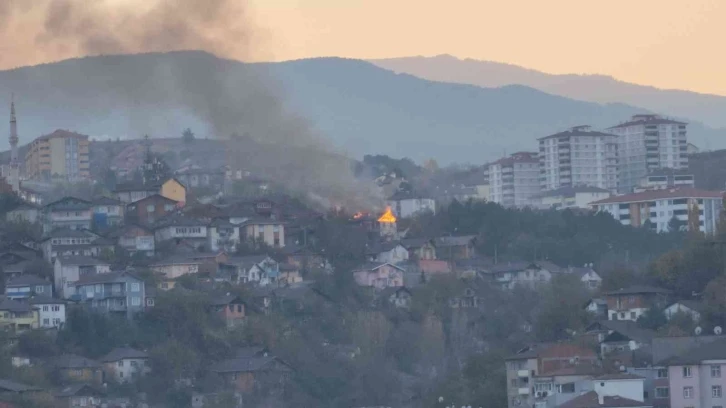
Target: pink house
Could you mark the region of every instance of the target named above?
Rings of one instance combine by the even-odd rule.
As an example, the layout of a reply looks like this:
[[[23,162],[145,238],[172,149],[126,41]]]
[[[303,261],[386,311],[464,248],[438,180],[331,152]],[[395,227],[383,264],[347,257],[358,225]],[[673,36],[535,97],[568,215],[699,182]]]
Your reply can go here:
[[[668,366],[668,371],[670,407],[675,408],[721,407],[726,406],[726,397],[724,393],[726,386],[726,340],[720,340],[706,345],[701,345],[685,353],[667,360],[664,364]]]
[[[383,263],[379,264],[367,264],[353,271],[355,281],[359,285],[373,287],[377,289],[383,289],[389,287],[399,287],[403,286],[403,269],[395,265],[388,263]]]

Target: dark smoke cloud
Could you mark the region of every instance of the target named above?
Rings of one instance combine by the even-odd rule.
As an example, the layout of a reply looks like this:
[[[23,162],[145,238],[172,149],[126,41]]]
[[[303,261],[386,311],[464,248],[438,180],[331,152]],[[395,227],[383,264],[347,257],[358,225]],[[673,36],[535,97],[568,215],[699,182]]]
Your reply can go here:
[[[286,110],[277,87],[259,68],[219,60],[214,69],[200,70],[200,65],[170,63],[166,60],[156,65],[152,71],[130,72],[122,78],[109,78],[118,83],[114,89],[115,97],[126,104],[135,106],[133,122],[139,124],[139,131],[146,131],[144,123],[153,123],[160,111],[166,108],[180,108],[207,124],[213,137],[229,140],[233,134],[242,136],[229,141],[228,164],[250,170],[284,184],[295,191],[318,194],[350,207],[378,205],[378,198],[353,177],[348,160],[337,154],[312,131],[307,121]],[[264,55],[261,39],[263,31],[253,25],[241,0],[160,0],[152,1],[91,0],[0,0],[0,21],[7,27],[16,27],[12,32],[4,30],[0,42],[18,35],[17,27],[30,21],[35,23],[27,27],[25,42],[32,41],[34,54],[30,58],[58,59],[81,55],[119,54],[184,50],[203,50],[219,56],[241,58]],[[83,73],[89,77],[105,76],[103,66],[95,65],[97,70]]]

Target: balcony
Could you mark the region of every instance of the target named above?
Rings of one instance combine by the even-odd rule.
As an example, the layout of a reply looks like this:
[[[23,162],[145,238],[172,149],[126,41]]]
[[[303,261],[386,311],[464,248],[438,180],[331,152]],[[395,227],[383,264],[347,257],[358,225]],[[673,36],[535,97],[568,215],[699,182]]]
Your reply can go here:
[[[530,395],[530,391],[529,387],[522,387],[518,389],[518,395]]]
[[[529,374],[529,370],[518,370],[517,373],[518,377],[523,378],[528,378],[530,373]]]

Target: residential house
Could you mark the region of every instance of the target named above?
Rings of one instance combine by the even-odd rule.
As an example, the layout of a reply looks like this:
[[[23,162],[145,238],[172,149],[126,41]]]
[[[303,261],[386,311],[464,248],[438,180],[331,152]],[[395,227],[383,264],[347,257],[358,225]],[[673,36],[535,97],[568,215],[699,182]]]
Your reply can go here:
[[[426,238],[408,238],[400,240],[401,245],[409,251],[409,259],[420,259],[431,260],[436,259],[436,248],[434,244],[434,240]]]
[[[436,248],[436,253],[437,259],[451,261],[471,258],[475,256],[475,252],[476,236],[469,235],[467,236],[445,236],[439,237],[434,240],[434,244]]]
[[[42,209],[43,233],[48,233],[54,229],[63,228],[67,228],[77,230],[90,229],[92,220],[91,211],[92,205],[89,201],[73,197],[65,197],[53,202],[45,205]]]
[[[158,296],[157,292],[157,288],[156,288],[152,286],[147,286],[145,289],[145,305],[147,310],[155,306],[157,297]]]
[[[483,288],[481,282],[472,280],[468,280],[456,296],[449,298],[449,306],[453,308],[458,308],[462,309],[469,308],[477,308],[484,305],[485,299],[481,292]]]
[[[489,277],[491,281],[506,289],[513,289],[516,285],[521,285],[532,288],[550,281],[555,273],[559,273],[563,270],[552,263],[545,261],[536,262],[518,261],[496,264],[484,270],[483,274]]]
[[[65,228],[52,231],[41,241],[41,246],[44,258],[49,262],[53,262],[57,256],[70,256],[74,255],[91,256],[98,256],[103,248],[114,247],[108,242],[101,239],[98,235],[86,230],[74,230]]]
[[[186,187],[180,182],[173,177],[162,182],[145,184],[141,183],[119,183],[114,190],[117,199],[125,203],[132,203],[152,195],[157,194],[180,203],[186,202]]]
[[[642,397],[638,400],[622,397],[618,395],[606,395],[601,392],[595,391],[589,391],[570,400],[563,404],[558,406],[558,408],[621,408],[625,407],[632,408],[652,408],[653,406],[642,401]],[[611,392],[618,392],[617,389]]]
[[[681,300],[671,304],[664,309],[664,313],[667,319],[670,320],[675,316],[679,314],[684,314],[690,317],[694,322],[698,322],[701,318],[701,314],[703,310],[703,305],[701,302],[694,300]]]
[[[412,295],[411,291],[404,286],[399,287],[389,287],[383,290],[380,295],[381,299],[397,308],[402,308],[407,309],[411,306]]]
[[[409,258],[409,253],[407,249],[398,242],[384,242],[382,243],[377,243],[373,244],[367,249],[366,254],[371,262],[389,263],[394,264],[407,261]]]
[[[145,310],[145,282],[141,279],[128,272],[116,272],[84,276],[75,282],[76,294],[73,299],[87,305],[93,310],[103,313],[114,313],[123,314],[130,318],[134,314]]]
[[[53,296],[52,283],[47,280],[31,274],[24,274],[8,280],[5,285],[5,294],[8,298],[16,300],[21,299],[25,299],[35,295]]]
[[[603,296],[607,302],[608,308],[608,320],[630,320],[635,321],[648,310],[652,307],[658,307],[663,308],[666,304],[670,291],[661,288],[644,286],[634,286],[604,293]]]
[[[54,280],[55,292],[60,299],[68,299],[76,293],[74,285],[79,279],[85,276],[100,274],[105,274],[110,272],[110,264],[97,259],[84,256],[70,256],[66,257],[57,257],[54,266]]]
[[[231,223],[227,220],[218,218],[211,222],[208,227],[208,243],[207,247],[212,251],[217,251],[221,250],[231,252],[235,252],[240,242],[240,226]]]
[[[285,223],[277,220],[256,217],[246,220],[239,224],[240,230],[239,232],[240,240],[245,240],[253,242],[262,242],[266,245],[275,248],[281,248],[285,246]]]
[[[319,253],[314,251],[309,248],[293,244],[291,245],[287,245],[282,249],[282,253],[285,257],[285,263],[296,266],[301,271],[308,271],[312,270],[325,271],[330,271],[330,266],[326,259]]]
[[[542,192],[532,197],[534,206],[543,209],[552,209],[556,210],[571,209],[591,210],[590,203],[609,198],[612,194],[609,190],[593,186],[580,185],[573,187],[568,186]]]
[[[175,177],[182,183],[187,186],[192,188],[201,187],[208,187],[220,191],[224,187],[225,175],[225,167],[209,168],[204,168],[200,166],[192,164],[177,169],[174,173]]]
[[[28,203],[23,203],[11,210],[6,213],[6,221],[11,222],[20,222],[35,223],[39,221],[40,215],[40,210],[38,206],[34,204]]]
[[[570,343],[556,343],[552,344],[542,344],[526,347],[506,359],[506,383],[509,408],[534,406],[537,399],[546,397],[545,392],[574,392],[575,386],[570,384],[574,383],[576,379],[586,377],[593,374],[597,366],[598,356],[592,349],[581,345]],[[552,374],[560,371],[571,370],[573,379],[562,378],[556,385]],[[582,373],[583,367],[589,370],[587,374]],[[540,384],[538,389],[535,384]]]
[[[11,330],[12,331],[19,332],[31,329],[35,329],[39,327],[38,318],[38,312],[29,304],[25,302],[21,302],[7,298],[5,298],[0,301],[0,327]]]
[[[188,217],[181,214],[174,213],[167,216],[158,221],[153,227],[155,236],[156,243],[172,240],[177,241],[183,240],[191,244],[197,248],[203,248],[207,245],[208,239],[208,220]]]
[[[88,384],[80,383],[66,386],[54,393],[54,397],[59,408],[76,408],[80,407],[97,408],[102,406],[102,399],[103,393]]]
[[[103,196],[94,198],[91,202],[92,206],[92,224],[95,230],[101,230],[124,223],[124,203],[113,198]]]
[[[195,260],[186,255],[173,255],[161,261],[151,264],[149,268],[153,271],[163,275],[166,281],[167,280],[175,279],[183,275],[199,273],[200,267],[203,262],[199,260]]]
[[[144,376],[149,373],[151,369],[148,363],[149,358],[148,353],[127,347],[113,349],[106,355],[100,359],[103,366],[106,381],[110,380],[119,383],[124,383],[132,381]]]
[[[260,388],[269,386],[276,387],[280,387],[292,371],[291,367],[280,359],[274,356],[267,355],[265,356],[242,357],[226,360],[212,366],[211,371],[221,377],[223,381],[239,392],[248,393]]]
[[[585,310],[589,312],[595,316],[599,320],[608,318],[607,303],[604,299],[596,298],[592,298],[585,306]]]
[[[387,203],[391,208],[398,218],[407,218],[419,215],[426,212],[435,213],[436,209],[436,203],[434,199],[428,196],[406,192],[398,191],[388,198]]]
[[[153,194],[146,197],[126,205],[126,218],[128,222],[148,226],[152,225],[177,209],[179,204],[178,202],[158,194]]]
[[[32,394],[44,391],[40,388],[20,383],[5,379],[0,379],[0,394]],[[8,405],[7,408],[13,408],[15,405]]]
[[[263,286],[276,282],[280,275],[280,266],[278,262],[266,255],[255,255],[251,256],[231,257],[227,261],[220,264],[220,269],[224,276],[229,276],[229,281],[235,283],[256,283]]]
[[[441,260],[417,260],[416,263],[416,268],[419,272],[425,279],[429,279],[432,275],[448,274],[452,272],[451,264],[447,261]]]
[[[246,303],[238,296],[227,293],[223,295],[211,295],[210,304],[211,311],[221,317],[228,327],[232,328],[240,324],[244,319],[246,315]]]
[[[281,263],[283,264],[279,264],[279,276],[277,280],[279,285],[288,285],[302,282],[303,278],[300,269],[297,265],[293,264]]]
[[[376,289],[383,289],[389,287],[399,287],[403,286],[403,275],[404,269],[389,263],[369,263],[357,268],[353,271],[354,279],[358,285],[372,287]]]
[[[574,274],[579,277],[584,286],[592,290],[598,289],[602,283],[602,279],[592,267],[592,264],[581,267],[569,267],[562,270],[563,274],[564,273]]]
[[[107,237],[115,242],[120,247],[132,254],[141,253],[149,256],[153,256],[155,252],[155,240],[153,231],[144,226],[127,223],[110,232]]]
[[[634,321],[602,320],[589,325],[586,329],[586,333],[597,334],[597,339],[600,344],[601,354],[606,355],[614,352],[631,351],[650,346],[655,335],[653,330],[641,328]]]
[[[722,338],[707,344],[698,346],[660,363],[668,367],[670,403],[670,408],[705,407],[711,407],[724,406],[724,388],[726,388],[726,339]]]
[[[29,304],[33,306],[37,310],[38,314],[39,328],[60,328],[66,323],[66,305],[63,300],[52,298],[48,296],[33,296],[28,299]]]
[[[54,369],[54,375],[61,380],[83,383],[101,384],[103,381],[103,374],[101,366],[97,361],[73,354],[65,354],[56,358],[52,365]]]
[[[566,404],[571,400],[576,398],[583,393],[590,391],[594,387],[593,378],[601,375],[604,371],[601,365],[588,362],[583,363],[575,362],[573,358],[573,363],[566,367],[546,372],[540,373],[533,377],[534,384],[532,388],[535,401],[534,407],[561,406]]]

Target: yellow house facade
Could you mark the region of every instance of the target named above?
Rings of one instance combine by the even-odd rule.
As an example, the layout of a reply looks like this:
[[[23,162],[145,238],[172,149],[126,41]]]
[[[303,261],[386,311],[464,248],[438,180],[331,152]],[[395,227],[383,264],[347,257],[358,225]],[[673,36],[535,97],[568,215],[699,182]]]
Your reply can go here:
[[[0,304],[0,327],[12,330],[17,332],[32,329],[37,329],[39,326],[39,311],[32,306],[28,304],[9,299],[5,299]]]
[[[160,190],[159,194],[164,197],[179,202],[186,202],[186,187],[174,178],[171,178],[163,183]]]

